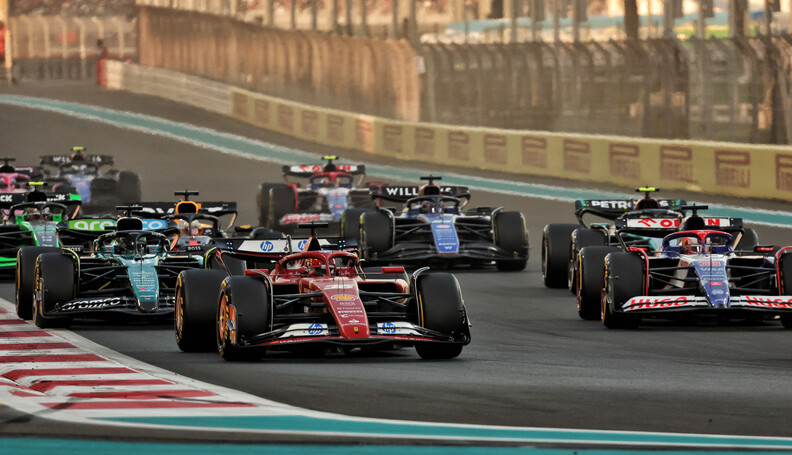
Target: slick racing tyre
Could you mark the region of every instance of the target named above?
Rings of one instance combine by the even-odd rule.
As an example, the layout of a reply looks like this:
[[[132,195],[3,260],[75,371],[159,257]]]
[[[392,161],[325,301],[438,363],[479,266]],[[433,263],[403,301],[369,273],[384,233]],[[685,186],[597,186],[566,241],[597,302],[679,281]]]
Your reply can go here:
[[[640,323],[640,317],[635,315],[629,315],[615,309],[633,297],[642,295],[644,291],[643,265],[641,259],[634,254],[623,252],[609,253],[605,258],[604,288],[601,303],[601,318],[604,326],[610,329],[624,329],[637,328]]]
[[[287,214],[295,213],[297,204],[296,195],[294,189],[285,184],[273,185],[270,191],[269,214],[267,223],[267,227],[284,232],[292,232],[296,227],[296,225],[281,225],[280,220]]]
[[[125,205],[131,203],[140,202],[142,197],[140,178],[136,173],[125,171],[121,171],[118,176],[117,189],[117,194],[121,203]]]
[[[496,245],[514,257],[514,259],[498,260],[496,263],[497,269],[503,271],[517,271],[524,270],[527,264],[529,247],[528,244],[528,234],[523,215],[519,212],[515,211],[509,211],[505,212],[501,211],[496,214],[493,222],[494,240]]]
[[[576,280],[578,284],[576,295],[577,310],[580,317],[585,320],[596,320],[600,319],[602,289],[604,266],[604,258],[610,253],[619,251],[619,247],[603,246],[589,246],[583,248],[578,255],[576,270],[577,276]]]
[[[281,184],[262,183],[257,194],[257,203],[259,226],[269,226],[270,204],[270,189]]]
[[[578,274],[575,268],[578,262],[578,254],[584,247],[591,246],[603,246],[607,245],[607,240],[604,233],[600,230],[585,228],[578,228],[572,232],[568,264],[568,287],[571,293],[577,294],[578,280]]]
[[[376,259],[377,256],[392,247],[393,228],[390,219],[384,214],[380,212],[364,212],[361,217],[358,238],[358,247],[361,253],[362,259]]]
[[[545,226],[543,233],[541,256],[542,262],[542,275],[545,286],[549,288],[563,288],[568,286],[568,267],[572,232],[581,226],[578,224],[550,224]]]
[[[35,269],[35,277],[36,287],[33,302],[33,323],[40,328],[68,327],[72,319],[65,317],[50,317],[46,314],[54,310],[56,305],[73,300],[75,296],[75,268],[72,258],[59,252],[55,253],[43,253],[37,257]]]
[[[434,342],[416,343],[416,351],[422,359],[448,359],[458,357],[469,334],[467,330],[467,322],[460,289],[458,282],[453,275],[445,273],[430,273],[418,276],[417,285],[419,297],[418,319],[419,325],[428,329],[453,336],[458,342],[454,343]]]
[[[779,258],[779,266],[780,282],[779,295],[792,295],[792,254],[786,253],[788,254],[782,254]],[[781,314],[781,322],[783,326],[788,329],[792,329],[792,314]]]
[[[30,246],[21,248],[17,252],[17,264],[15,278],[16,302],[16,312],[18,317],[25,320],[30,320],[33,316],[33,297],[35,285],[35,272],[36,260],[40,254],[47,253],[60,253],[60,249],[53,247],[45,247]]]
[[[355,241],[359,231],[362,214],[366,212],[373,212],[373,209],[363,208],[346,208],[342,214],[340,225],[341,238],[348,242],[351,241]]]
[[[214,334],[215,330],[215,320],[218,297],[221,284],[227,275],[224,271],[216,270],[185,270],[179,274],[176,286],[174,326],[177,344],[180,350],[187,352],[206,352],[213,351],[216,347]]]
[[[216,316],[216,341],[218,351],[223,358],[230,361],[251,359],[262,356],[263,351],[255,348],[241,348],[237,343],[245,337],[270,331],[269,316],[269,297],[266,285],[262,280],[252,277],[229,277],[224,280],[221,286]]]

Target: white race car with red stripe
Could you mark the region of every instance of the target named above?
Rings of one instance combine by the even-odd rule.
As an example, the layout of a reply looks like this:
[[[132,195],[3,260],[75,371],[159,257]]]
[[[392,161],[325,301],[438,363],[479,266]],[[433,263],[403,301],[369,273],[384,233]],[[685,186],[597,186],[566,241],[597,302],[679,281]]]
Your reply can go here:
[[[792,247],[756,246],[752,252],[734,252],[732,235],[726,232],[705,229],[677,232],[666,236],[659,251],[651,252],[644,248],[627,248],[623,251],[608,254],[605,259],[604,289],[602,293],[601,316],[606,327],[613,328],[635,327],[646,317],[674,318],[688,316],[707,316],[722,319],[780,319],[784,327],[792,328],[792,253]]]

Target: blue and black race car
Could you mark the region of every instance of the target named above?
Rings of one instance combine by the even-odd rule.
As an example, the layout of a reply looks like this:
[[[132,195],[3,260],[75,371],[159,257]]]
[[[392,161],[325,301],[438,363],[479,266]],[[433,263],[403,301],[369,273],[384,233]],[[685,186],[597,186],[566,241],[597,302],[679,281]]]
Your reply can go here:
[[[413,265],[436,263],[450,266],[457,264],[484,265],[494,262],[499,270],[523,270],[527,263],[529,251],[528,233],[523,215],[516,211],[506,211],[499,207],[482,207],[462,212],[470,197],[469,188],[456,186],[440,186],[435,184],[441,177],[429,176],[420,178],[429,182],[422,186],[384,186],[372,189],[371,196],[380,206],[382,201],[404,202],[403,210],[384,208],[358,214],[345,214],[342,224],[342,234],[350,241],[356,241],[361,253],[367,264],[386,263]]]

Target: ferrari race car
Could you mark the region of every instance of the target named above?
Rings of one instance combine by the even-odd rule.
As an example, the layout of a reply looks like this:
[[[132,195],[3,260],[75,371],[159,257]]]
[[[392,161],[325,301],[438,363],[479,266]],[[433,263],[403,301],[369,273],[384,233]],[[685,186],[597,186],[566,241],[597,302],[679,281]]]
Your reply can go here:
[[[21,248],[27,246],[59,246],[56,234],[56,228],[59,223],[72,217],[79,211],[80,205],[79,195],[46,193],[35,189],[27,193],[18,193],[0,194],[0,209],[3,215],[3,222],[0,226],[0,274],[13,271],[16,265],[17,252]],[[29,183],[32,188],[36,188],[40,182]]]
[[[23,193],[27,192],[26,184],[31,181],[38,181],[43,179],[44,175],[44,170],[40,167],[13,167],[10,163],[17,160],[14,158],[5,157],[0,159],[5,163],[0,168],[0,194],[5,193]]]
[[[34,323],[41,328],[68,326],[74,317],[105,317],[116,316],[139,317],[151,319],[169,318],[173,315],[176,278],[182,270],[201,267],[202,262],[196,256],[175,256],[170,254],[171,239],[161,233],[143,229],[143,221],[138,218],[121,218],[116,223],[117,231],[100,235],[93,243],[91,251],[81,253],[65,248],[59,251],[43,252],[36,257],[32,280],[34,286],[31,311]],[[22,270],[22,263],[17,270]]]
[[[365,166],[359,165],[335,164],[336,156],[325,156],[326,165],[305,165],[283,166],[284,184],[264,183],[260,185],[258,196],[259,221],[260,225],[285,232],[292,232],[299,223],[321,222],[339,223],[345,210],[352,208],[359,210],[370,210],[374,208],[372,200],[369,196],[369,187],[374,187],[381,184],[369,183],[367,187],[360,186],[365,175]],[[289,177],[307,179],[307,184],[302,184],[288,181]]]
[[[141,188],[139,176],[132,172],[113,169],[102,171],[103,166],[113,166],[113,157],[106,155],[86,155],[84,147],[72,147],[72,155],[50,155],[41,157],[41,165],[55,168],[54,174],[46,179],[52,185],[53,191],[61,193],[77,193],[81,195],[85,210],[97,212],[104,211],[111,211],[115,206],[141,201]]]
[[[179,346],[184,352],[216,348],[226,361],[261,356],[266,350],[295,350],[334,347],[345,349],[414,346],[421,357],[427,359],[455,358],[470,341],[469,325],[458,282],[452,274],[428,273],[426,268],[418,270],[409,278],[402,267],[387,267],[367,272],[362,269],[358,257],[349,251],[329,250],[314,237],[305,241],[304,251],[285,256],[271,269],[249,269],[241,276],[227,276],[219,271],[189,270],[180,274],[177,286],[176,335]],[[263,242],[247,240],[250,249],[240,244],[233,254],[255,260],[257,256],[272,256],[275,248]]]
[[[676,232],[665,237],[659,250],[655,252],[624,245],[625,250],[608,254],[604,261],[604,288],[601,301],[601,319],[607,328],[636,328],[644,318],[679,318],[697,316],[724,319],[743,318],[747,319],[779,317],[784,327],[792,329],[792,254],[788,254],[792,247],[779,249],[772,246],[755,246],[752,251],[743,253],[733,251],[733,235],[721,231],[702,229]]]
[[[449,186],[439,186],[433,183],[441,177],[429,176],[420,178],[429,182],[422,186],[385,186],[373,189],[371,195],[373,199],[405,203],[401,213],[384,207],[374,211],[345,215],[341,229],[344,236],[356,242],[367,264],[383,263],[416,265],[434,262],[449,265],[461,263],[476,265],[488,264],[494,262],[499,270],[519,271],[525,268],[529,253],[528,233],[523,215],[516,211],[505,211],[501,208],[480,207],[463,213],[462,209],[471,198],[467,187]]]

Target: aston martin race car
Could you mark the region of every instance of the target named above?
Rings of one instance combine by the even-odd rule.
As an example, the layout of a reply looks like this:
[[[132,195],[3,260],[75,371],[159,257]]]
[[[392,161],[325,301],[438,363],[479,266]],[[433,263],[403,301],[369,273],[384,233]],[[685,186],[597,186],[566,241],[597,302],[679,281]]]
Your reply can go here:
[[[419,269],[409,278],[402,267],[383,267],[375,272],[363,270],[356,255],[348,251],[320,249],[314,237],[304,251],[283,257],[273,269],[249,269],[241,276],[227,276],[217,271],[191,270],[180,274],[177,286],[177,311],[176,336],[180,348],[188,352],[214,346],[225,360],[259,357],[267,350],[296,350],[335,347],[341,349],[414,346],[421,357],[427,359],[456,358],[471,340],[468,321],[458,282],[452,274],[428,273],[426,268]],[[273,251],[263,245],[260,249]]]
[[[3,221],[0,225],[0,274],[5,272],[12,273],[16,265],[17,251],[21,248],[27,246],[59,246],[56,234],[56,228],[59,223],[73,217],[79,211],[80,205],[79,195],[65,194],[53,194],[34,189],[39,187],[39,182],[28,183],[33,190],[27,193],[18,193],[0,194],[0,210],[3,216]]]
[[[283,171],[285,183],[261,183],[257,197],[260,225],[285,232],[293,232],[299,223],[324,222],[335,224],[340,223],[341,217],[345,210],[352,208],[360,211],[373,209],[374,205],[369,195],[369,188],[382,185],[378,183],[369,183],[362,188],[362,181],[365,176],[365,167],[361,165],[335,164],[336,156],[325,156],[326,165],[305,165],[283,166]],[[307,183],[290,182],[289,177],[307,180]]]
[[[173,315],[176,278],[181,271],[201,267],[201,260],[192,256],[174,256],[170,254],[170,239],[161,233],[143,229],[143,222],[137,218],[122,218],[117,221],[117,231],[101,235],[94,241],[91,252],[79,253],[69,249],[39,254],[35,261],[32,311],[33,323],[42,328],[68,326],[75,317],[98,317],[103,318],[118,316],[158,319],[169,318]]]
[[[9,163],[17,160],[15,158],[5,157],[0,159],[4,163],[0,168],[0,194],[5,193],[23,193],[27,192],[27,183],[31,181],[39,181],[43,179],[44,175],[44,170],[40,167],[15,167]]]
[[[499,270],[519,271],[525,269],[529,252],[528,235],[523,215],[516,211],[506,211],[499,207],[482,207],[462,212],[470,197],[469,188],[456,186],[440,186],[433,183],[442,178],[434,176],[420,177],[429,183],[422,186],[385,186],[373,189],[371,195],[372,199],[400,202],[404,204],[401,212],[387,208],[344,216],[341,233],[356,242],[367,264],[393,264],[418,265],[427,263],[484,265],[494,262]],[[356,228],[347,226],[348,220],[354,220],[357,214]]]
[[[605,276],[600,309],[602,322],[607,328],[636,328],[644,318],[677,318],[706,317],[718,320],[739,318],[744,319],[778,318],[785,328],[792,328],[792,288],[789,283],[792,276],[792,247],[757,246],[745,253],[736,252],[732,249],[733,239],[730,233],[714,230],[703,229],[675,232],[665,237],[659,250],[653,252],[642,248],[622,246],[627,250],[608,254],[604,260]]]
[[[54,168],[47,180],[52,186],[53,191],[61,193],[77,193],[81,195],[85,210],[95,212],[110,211],[116,206],[141,201],[141,188],[139,176],[135,173],[128,171],[120,171],[116,169],[103,170],[104,167],[113,165],[113,157],[106,155],[91,155],[85,154],[85,147],[72,147],[72,155],[49,155],[41,157],[41,165]]]

